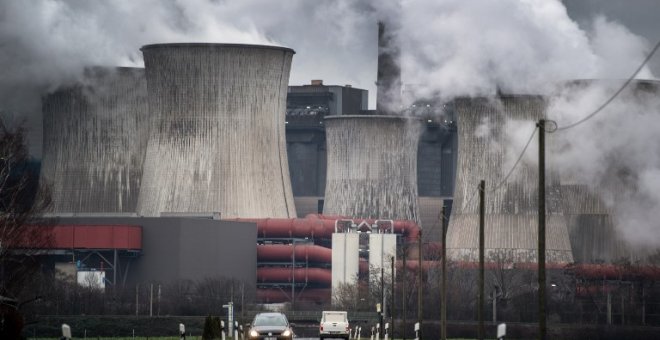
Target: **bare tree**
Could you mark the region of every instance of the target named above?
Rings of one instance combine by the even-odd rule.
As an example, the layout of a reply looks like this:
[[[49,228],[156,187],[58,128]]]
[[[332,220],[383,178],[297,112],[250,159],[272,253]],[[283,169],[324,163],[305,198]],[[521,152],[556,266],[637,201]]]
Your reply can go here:
[[[34,254],[48,242],[49,231],[38,226],[45,224],[39,220],[40,213],[49,205],[48,193],[38,191],[38,172],[30,166],[28,153],[25,143],[25,130],[21,127],[10,129],[0,119],[0,294],[1,338],[11,338],[20,333],[23,321],[19,309],[22,305],[35,299],[35,293],[28,291],[29,281],[33,279],[33,275],[39,266]]]

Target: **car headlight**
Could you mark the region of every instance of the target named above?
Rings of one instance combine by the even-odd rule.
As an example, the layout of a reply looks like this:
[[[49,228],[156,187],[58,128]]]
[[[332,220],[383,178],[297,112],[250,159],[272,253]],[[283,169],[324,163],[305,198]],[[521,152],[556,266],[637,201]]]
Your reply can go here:
[[[287,329],[282,333],[282,337],[283,336],[287,337],[291,335],[291,330],[289,329]]]
[[[250,330],[249,335],[251,337],[257,337],[259,336],[258,332],[254,330]]]

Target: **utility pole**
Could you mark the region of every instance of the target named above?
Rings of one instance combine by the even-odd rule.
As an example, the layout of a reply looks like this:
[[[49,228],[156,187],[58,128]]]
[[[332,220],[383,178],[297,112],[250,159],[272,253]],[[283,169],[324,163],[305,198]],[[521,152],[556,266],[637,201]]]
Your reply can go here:
[[[139,314],[139,284],[136,284],[136,298],[135,311],[135,315],[138,316]]]
[[[441,254],[442,260],[442,270],[441,293],[441,340],[446,340],[446,308],[447,304],[446,285],[446,244],[447,222],[446,206],[443,203],[441,220],[442,230],[442,250]]]
[[[384,330],[384,314],[386,314],[385,296],[384,293],[384,260],[382,256],[381,257],[381,273],[380,277],[381,281],[381,294],[380,298],[381,306],[380,320],[379,324],[380,326],[380,330]]]
[[[538,198],[538,277],[539,321],[539,340],[546,340],[546,283],[545,248],[546,234],[545,230],[546,224],[545,191],[545,119],[540,119],[538,123],[539,133],[539,169]]]
[[[391,298],[390,309],[391,327],[390,332],[391,330],[391,338],[393,338],[395,326],[394,306],[395,302],[395,256],[391,256]]]
[[[294,310],[295,300],[295,252],[295,248],[296,240],[292,239],[292,275],[291,296],[291,310]]]
[[[481,180],[478,187],[479,195],[479,275],[478,288],[479,292],[478,301],[478,320],[479,324],[478,329],[478,339],[483,340],[485,334],[483,313],[484,311],[484,243],[485,205],[485,181]]]
[[[402,257],[403,267],[403,276],[401,281],[402,287],[402,316],[403,320],[402,327],[402,336],[403,340],[406,340],[407,318],[407,312],[406,308],[407,300],[406,291],[407,269],[407,264],[406,255],[408,248],[404,246],[403,251]]]
[[[420,328],[419,333],[419,339],[423,338],[422,337],[422,322],[423,318],[422,315],[423,309],[422,300],[423,302],[422,295],[422,290],[423,292],[422,285],[423,287],[422,280],[422,247],[423,245],[421,232],[420,231],[418,246],[418,310],[417,315]]]

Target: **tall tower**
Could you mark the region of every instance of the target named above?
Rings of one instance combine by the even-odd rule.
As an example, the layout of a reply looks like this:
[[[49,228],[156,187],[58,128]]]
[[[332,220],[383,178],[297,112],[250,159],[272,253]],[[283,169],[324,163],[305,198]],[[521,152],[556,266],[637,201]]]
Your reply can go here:
[[[457,179],[452,213],[447,235],[447,254],[451,260],[478,262],[479,201],[477,187],[480,180],[486,181],[485,205],[485,257],[487,262],[537,262],[538,200],[538,169],[536,165],[519,164],[513,175],[501,187],[497,188],[508,169],[504,168],[506,149],[505,137],[511,128],[506,122],[512,120],[534,122],[544,116],[546,103],[543,98],[535,96],[502,96],[498,98],[463,98],[455,100],[455,108],[458,119],[459,148],[458,153]],[[573,260],[566,224],[561,208],[558,175],[548,170],[547,186],[546,259],[552,263],[567,263]]]
[[[43,102],[44,129],[42,170],[40,182],[50,186],[53,213],[116,212],[135,212],[141,182],[142,168],[148,133],[148,111],[146,101],[146,84],[143,68],[87,68],[82,79],[78,84],[62,88],[44,97]]]
[[[285,113],[287,88],[293,50],[284,47],[227,44],[207,44],[189,43],[147,45],[142,48],[146,69],[150,111],[154,119],[147,149],[142,186],[138,203],[138,213],[147,216],[157,216],[162,212],[220,212],[223,217],[296,217],[290,181],[285,140]]]

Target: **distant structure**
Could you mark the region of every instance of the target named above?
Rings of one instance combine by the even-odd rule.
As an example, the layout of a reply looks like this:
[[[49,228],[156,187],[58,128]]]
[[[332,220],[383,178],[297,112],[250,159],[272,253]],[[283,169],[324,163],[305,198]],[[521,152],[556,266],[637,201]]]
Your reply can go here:
[[[287,87],[293,51],[283,47],[228,44],[204,44],[188,43],[147,45],[142,48],[147,72],[150,111],[154,118],[145,161],[143,180],[137,212],[145,216],[157,216],[164,212],[220,212],[222,218],[243,217],[296,217],[291,188],[285,140],[285,112]]]
[[[52,212],[59,213],[114,212],[135,212],[141,182],[142,168],[148,133],[148,115],[144,69],[136,68],[90,68],[85,70],[83,78],[79,83],[59,89],[43,98],[44,129],[41,183],[49,184],[52,197]]]
[[[607,203],[604,198],[609,196],[609,200],[619,201],[624,199],[623,193],[639,191],[629,179],[637,177],[637,172],[612,154],[602,171],[602,177],[589,177],[589,184],[580,181],[567,174],[562,173],[561,197],[574,256],[575,263],[619,263],[623,261],[632,263],[645,262],[655,250],[631,245],[617,227],[617,217],[613,202]],[[641,107],[648,107],[651,111],[655,107],[656,112],[644,112],[644,114],[660,115],[660,108],[653,104],[660,94],[660,81],[635,80],[619,95],[620,99],[627,102],[627,107],[637,104]],[[583,96],[586,92],[596,89],[609,88],[612,92],[624,81],[598,80],[577,80],[566,83],[562,90],[573,96]],[[632,112],[618,112],[622,115],[627,115],[629,119],[636,119]],[[620,197],[611,197],[613,193]]]
[[[350,85],[338,86],[340,85],[324,85],[323,80],[317,79],[306,85],[289,86],[287,97],[287,117],[296,118],[300,118],[313,116],[320,117],[331,115],[360,114],[363,110],[368,110],[368,91],[363,89],[355,88]]]
[[[501,96],[497,98],[457,98],[454,103],[458,119],[459,144],[457,179],[453,208],[447,236],[447,254],[451,260],[474,262],[478,261],[479,196],[477,188],[480,180],[485,180],[486,185],[485,204],[485,256],[487,262],[528,263],[537,261],[537,209],[538,171],[536,166],[521,163],[511,177],[501,187],[497,188],[507,170],[504,166],[506,143],[504,139],[510,127],[505,123],[509,120],[528,121],[531,125],[543,116],[546,105],[544,98],[534,96]],[[566,224],[561,208],[558,176],[548,169],[547,184],[546,260],[551,263],[571,263],[573,259]]]
[[[387,25],[383,22],[378,22],[378,51],[377,88],[377,97],[376,110],[379,115],[395,115],[400,114],[401,108],[401,98],[402,92],[400,61],[400,44],[396,41],[397,39],[395,23],[390,21]]]
[[[419,221],[417,181],[417,148],[422,129],[419,119],[387,116],[340,116],[326,117],[328,153],[328,167],[323,214],[347,216],[358,218],[396,219]]]

